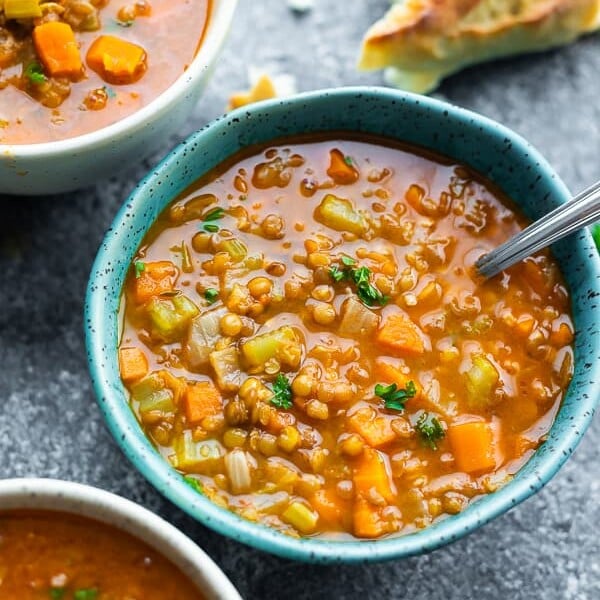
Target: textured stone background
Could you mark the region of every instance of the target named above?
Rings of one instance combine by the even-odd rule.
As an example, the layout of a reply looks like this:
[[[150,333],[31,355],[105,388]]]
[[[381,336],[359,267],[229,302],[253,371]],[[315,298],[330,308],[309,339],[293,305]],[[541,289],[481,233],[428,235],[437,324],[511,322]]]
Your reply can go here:
[[[596,419],[573,457],[547,487],[535,497],[470,536],[431,555],[379,565],[326,568],[296,564],[263,554],[225,539],[197,524],[156,493],[125,459],[106,430],[92,394],[85,358],[82,328],[82,306],[88,272],[104,231],[137,179],[176,142],[172,139],[154,156],[132,170],[85,191],[40,199],[0,197],[0,477],[33,476],[59,477],[96,485],[133,499],[169,519],[196,540],[222,566],[245,597],[261,599],[404,598],[412,600],[485,599],[599,600],[600,596],[600,421]],[[562,50],[470,69],[446,82],[436,95],[501,121],[526,137],[546,155],[574,192],[600,177],[600,36],[594,36]],[[248,63],[296,75],[299,90],[381,81],[379,75],[360,75],[353,69],[361,32],[386,8],[386,0],[338,1],[318,0],[311,14],[296,17],[282,0],[241,0],[236,23],[203,101],[181,134],[180,138],[221,113],[230,92],[246,85]]]

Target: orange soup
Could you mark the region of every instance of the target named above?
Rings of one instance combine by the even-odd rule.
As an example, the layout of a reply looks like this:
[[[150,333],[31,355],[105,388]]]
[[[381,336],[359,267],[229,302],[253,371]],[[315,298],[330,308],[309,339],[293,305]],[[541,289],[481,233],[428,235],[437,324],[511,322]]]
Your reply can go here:
[[[494,186],[463,166],[379,139],[297,140],[240,154],[196,183],[162,213],[139,248],[123,290],[124,323],[119,352],[121,375],[139,422],[160,453],[199,490],[218,505],[289,534],[368,538],[411,532],[467,507],[472,499],[492,492],[509,479],[543,442],[570,381],[573,364],[573,327],[567,290],[552,255],[542,252],[488,281],[479,281],[472,268],[478,257],[524,227],[526,220]]]
[[[65,139],[94,131],[120,120],[148,104],[164,91],[182,74],[193,59],[201,41],[210,10],[210,0],[59,0],[52,2],[41,0],[0,0],[0,143],[39,143]]]
[[[163,556],[139,540],[115,528],[86,518],[68,514],[42,511],[11,511],[0,513],[0,598],[24,600],[202,600],[202,596],[181,572]]]

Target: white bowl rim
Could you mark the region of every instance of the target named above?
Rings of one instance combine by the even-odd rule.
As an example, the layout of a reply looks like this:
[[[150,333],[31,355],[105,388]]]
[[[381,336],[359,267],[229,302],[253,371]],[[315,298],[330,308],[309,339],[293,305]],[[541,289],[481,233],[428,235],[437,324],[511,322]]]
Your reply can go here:
[[[151,511],[132,501],[105,490],[88,485],[63,480],[47,478],[12,478],[0,481],[0,514],[12,510],[38,510],[58,512],[81,516],[107,524],[134,537],[143,541],[163,555],[168,557],[164,548],[174,550],[192,566],[198,570],[198,575],[195,581],[187,574],[197,586],[200,582],[203,586],[201,592],[209,598],[228,600],[242,600],[236,589],[216,563],[193,541],[173,525]],[[171,557],[173,564],[181,568],[177,560]],[[160,541],[161,547],[156,546]]]
[[[202,41],[196,54],[188,67],[168,88],[146,105],[128,116],[111,124],[88,133],[55,141],[25,144],[0,143],[0,155],[4,154],[12,158],[47,158],[57,156],[90,147],[102,146],[115,138],[127,135],[153,121],[156,116],[169,109],[178,99],[186,94],[190,82],[201,79],[202,75],[215,61],[232,22],[238,0],[210,0],[209,6],[210,10]]]

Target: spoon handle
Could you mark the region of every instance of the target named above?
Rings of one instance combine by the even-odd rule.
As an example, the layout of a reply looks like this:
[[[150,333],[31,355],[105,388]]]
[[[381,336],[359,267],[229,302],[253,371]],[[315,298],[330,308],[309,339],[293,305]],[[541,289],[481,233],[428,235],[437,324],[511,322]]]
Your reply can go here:
[[[584,227],[600,220],[600,180],[576,196],[568,202],[563,204],[533,223],[501,245],[478,259],[475,266],[479,274],[487,278],[491,277],[543,248]]]

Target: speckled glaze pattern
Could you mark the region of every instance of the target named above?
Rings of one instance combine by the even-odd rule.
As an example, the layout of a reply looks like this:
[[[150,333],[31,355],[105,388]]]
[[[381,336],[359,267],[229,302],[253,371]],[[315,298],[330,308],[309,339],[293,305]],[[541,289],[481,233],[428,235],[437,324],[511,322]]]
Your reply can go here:
[[[291,559],[323,563],[389,560],[427,552],[460,538],[516,505],[543,487],[572,453],[591,420],[599,399],[600,361],[600,261],[587,230],[555,245],[554,250],[570,288],[576,329],[574,378],[546,442],[506,487],[473,502],[463,513],[440,520],[418,533],[375,541],[338,542],[307,538],[295,539],[245,520],[217,506],[192,490],[153,448],[144,435],[128,405],[119,376],[117,360],[119,302],[123,281],[135,252],[149,226],[172,199],[195,180],[241,148],[300,133],[313,132],[361,132],[385,136],[429,149],[468,165],[490,179],[519,204],[532,220],[569,199],[569,191],[541,155],[517,134],[491,120],[440,101],[381,88],[346,88],[309,93],[283,100],[271,101],[240,109],[208,125],[176,148],[140,183],[120,210],[107,234],[92,269],[86,298],[85,317],[86,339],[89,363],[97,398],[108,425],[127,457],[162,494],[210,528],[244,543]]]
[[[19,509],[53,511],[58,511],[90,518],[110,525],[128,533],[141,540],[167,557],[192,581],[207,600],[242,600],[231,583],[215,563],[194,543],[177,529],[159,517],[135,503],[114,494],[89,486],[53,479],[9,479],[0,481],[0,512]]]

